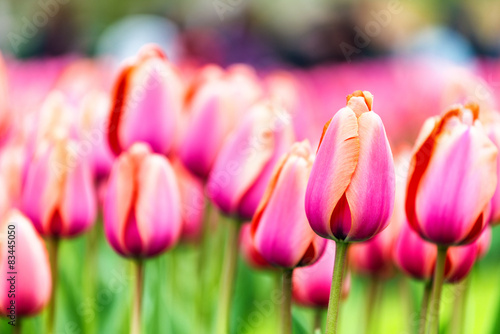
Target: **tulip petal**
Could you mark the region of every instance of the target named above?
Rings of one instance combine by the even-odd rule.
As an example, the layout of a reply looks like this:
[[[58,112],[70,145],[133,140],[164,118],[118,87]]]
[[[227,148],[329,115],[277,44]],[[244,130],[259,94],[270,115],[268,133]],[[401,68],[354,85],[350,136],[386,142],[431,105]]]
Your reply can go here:
[[[351,228],[345,241],[362,241],[374,235],[386,227],[393,210],[395,194],[395,180],[394,165],[391,151],[382,122],[379,116],[373,112],[365,112],[358,118],[360,150],[356,169],[350,184],[345,193],[351,214]]]
[[[252,223],[258,226],[251,226],[255,231],[254,242],[257,249],[268,262],[277,266],[291,268],[297,266],[303,257],[312,241],[314,234],[307,221],[303,205],[309,172],[308,162],[301,157],[291,156],[274,177],[277,177],[273,191],[266,205],[258,219]]]
[[[358,125],[355,113],[349,108],[343,108],[337,112],[331,121],[323,137],[317,153],[317,157],[313,166],[306,193],[306,211],[310,224],[314,231],[323,237],[328,238],[332,238],[332,227],[330,223],[332,213],[348,187],[357,165],[359,155],[360,145],[358,134]],[[336,180],[332,183],[330,180]]]
[[[486,219],[479,219],[495,190],[496,182],[496,148],[487,138],[479,133],[480,129],[461,125],[461,131],[445,132],[439,136],[439,144],[435,148],[429,163],[421,179],[416,197],[416,205],[417,218],[426,237],[435,242],[446,244],[452,244],[465,239],[472,231],[477,237],[482,230]]]

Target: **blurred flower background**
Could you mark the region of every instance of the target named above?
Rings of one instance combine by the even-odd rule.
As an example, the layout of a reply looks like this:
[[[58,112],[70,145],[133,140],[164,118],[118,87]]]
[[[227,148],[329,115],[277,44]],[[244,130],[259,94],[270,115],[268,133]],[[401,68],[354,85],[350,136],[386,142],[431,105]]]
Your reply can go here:
[[[117,153],[129,150],[137,137],[148,138],[151,149],[143,148],[150,156],[168,155],[169,163],[157,162],[162,173],[150,166],[151,173],[176,174],[180,188],[151,197],[173,196],[181,206],[174,236],[169,237],[170,250],[145,262],[142,333],[209,333],[213,328],[223,267],[224,241],[232,231],[226,228],[235,215],[250,221],[273,169],[267,163],[276,163],[293,139],[308,140],[315,152],[325,123],[346,103],[346,96],[359,89],[372,92],[374,108],[382,120],[395,157],[406,157],[426,119],[457,103],[475,102],[492,141],[498,146],[500,93],[500,0],[429,1],[381,0],[334,1],[322,0],[267,1],[261,0],[24,0],[0,0],[0,165],[1,180],[0,209],[2,222],[11,208],[21,209],[44,238],[60,238],[57,277],[54,333],[128,333],[135,274],[129,261],[114,252],[131,240],[107,242],[101,207],[112,197],[106,183]],[[340,318],[340,333],[415,333],[420,323],[420,304],[425,283],[409,278],[397,254],[399,229],[406,223],[402,207],[410,157],[396,159],[396,205],[389,228],[369,242],[355,246],[349,255],[350,271]],[[462,333],[500,333],[500,229],[493,227],[491,241],[477,241],[483,258],[468,266],[470,281],[444,285],[441,327],[444,333],[461,333],[452,327],[459,311],[466,321]],[[230,333],[276,333],[279,304],[274,295],[279,286],[279,276],[242,233],[230,322]],[[175,136],[161,128],[158,133],[139,130],[133,135],[121,135],[141,122],[154,124],[159,118],[154,112],[134,115],[131,122],[117,118],[113,129],[108,127],[126,94],[116,91],[117,82],[129,80],[121,71],[129,63],[139,78],[149,59],[164,59],[151,50],[138,54],[142,47],[153,42],[166,54],[170,96],[153,102],[164,103],[177,112],[169,114],[168,125],[176,123]],[[262,125],[269,126],[274,147],[257,148],[256,163],[247,168],[260,174],[251,180],[239,179],[231,187],[242,193],[235,199],[210,186],[219,180],[217,173],[243,139],[230,137],[234,130],[242,137]],[[307,296],[308,288],[302,287],[292,314],[293,333],[312,333],[318,318],[325,319],[324,298]],[[58,153],[65,156],[74,152],[79,157],[61,183],[43,166]],[[24,320],[22,333],[45,333],[50,310]],[[44,209],[38,200],[46,186],[71,198],[67,202],[57,199]],[[272,109],[275,115],[256,120],[244,114],[250,109]],[[491,204],[490,222],[500,221],[498,189]],[[84,215],[72,214],[69,208],[74,202],[86,207]],[[0,333],[12,333],[6,317],[0,319]],[[123,173],[138,174],[116,167],[116,193]],[[46,224],[47,215],[52,208],[62,216]],[[460,298],[468,298],[465,310],[456,310],[455,306]],[[139,216],[144,203],[138,203],[133,214]],[[220,114],[211,111],[212,103],[219,103]],[[141,189],[148,193],[148,182],[141,179]],[[51,143],[48,147],[37,147],[44,139]],[[269,105],[259,104],[262,96],[270,100]],[[428,264],[420,268],[429,277]],[[274,127],[280,120],[291,124]]]

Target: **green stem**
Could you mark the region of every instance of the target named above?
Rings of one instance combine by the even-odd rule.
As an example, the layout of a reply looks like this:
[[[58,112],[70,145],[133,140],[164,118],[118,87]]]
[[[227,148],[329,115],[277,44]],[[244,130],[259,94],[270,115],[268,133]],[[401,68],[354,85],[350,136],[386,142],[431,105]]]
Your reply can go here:
[[[452,314],[451,325],[450,334],[463,334],[465,328],[466,310],[468,293],[470,285],[470,274],[467,277],[455,286],[455,291],[454,310]]]
[[[197,332],[200,333],[204,333],[205,327],[204,297],[206,290],[206,265],[209,259],[208,254],[209,254],[208,247],[210,217],[212,216],[211,212],[215,210],[209,202],[205,207],[204,217],[203,221],[201,238],[200,245],[198,250],[197,267],[197,271],[199,282],[199,291],[197,295],[196,302],[197,318],[198,316],[197,327],[198,325]]]
[[[232,295],[234,289],[239,248],[238,246],[239,242],[239,233],[241,225],[239,221],[228,221],[227,227],[228,231],[224,253],[223,274],[220,287],[216,323],[216,334],[229,334],[229,323]]]
[[[379,292],[382,287],[382,281],[378,277],[374,276],[370,280],[369,285],[369,289],[367,297],[368,297],[366,305],[365,316],[365,333],[369,334],[375,332],[374,323],[374,316],[376,312],[376,305],[378,304]]]
[[[53,334],[55,327],[56,302],[57,294],[56,294],[58,286],[58,262],[59,244],[59,240],[56,236],[47,240],[47,245],[49,249],[50,263],[51,269],[52,283],[52,287],[51,298],[48,309],[47,330],[47,334]]]
[[[337,333],[338,319],[343,282],[345,268],[346,266],[346,259],[347,251],[349,244],[341,241],[336,241],[336,248],[335,261],[328,307],[327,315],[326,334],[333,334]]]
[[[283,298],[281,305],[280,320],[281,318],[281,334],[291,334],[292,332],[291,302],[292,290],[292,277],[293,269],[284,269],[282,272],[282,288],[281,290]]]
[[[419,323],[419,334],[425,334],[425,330],[427,325],[427,313],[433,284],[431,279],[430,281],[426,282],[425,285],[423,297],[422,299]]]
[[[141,320],[142,298],[143,291],[144,269],[144,264],[142,259],[136,259],[134,262],[134,266],[136,278],[136,282],[134,292],[133,307],[132,312],[130,332],[132,334],[137,334],[141,333]]]
[[[95,293],[96,275],[98,264],[98,250],[101,225],[102,220],[99,217],[92,229],[88,232],[86,243],[86,254],[85,258],[84,271],[86,274],[86,278],[83,283],[83,288],[87,297],[91,300],[95,297]],[[85,319],[84,323],[85,333],[95,333],[95,328],[94,326],[96,322],[94,319],[90,320]]]
[[[412,296],[408,282],[408,277],[401,275],[398,280],[399,291],[401,298],[404,302],[402,306],[404,310],[406,329],[408,333],[413,332],[413,326],[412,322],[413,312],[413,300]],[[424,316],[425,318],[425,313]]]
[[[314,318],[313,329],[313,333],[321,333],[322,325],[322,319],[323,309],[321,308],[316,308],[314,311]]]
[[[22,319],[21,317],[17,317],[16,320],[15,325],[13,329],[13,334],[21,334],[22,330]]]
[[[438,334],[439,328],[439,318],[440,302],[443,282],[444,280],[444,276],[446,257],[448,247],[437,246],[438,250],[434,274],[432,294],[430,301],[428,313],[428,334]]]

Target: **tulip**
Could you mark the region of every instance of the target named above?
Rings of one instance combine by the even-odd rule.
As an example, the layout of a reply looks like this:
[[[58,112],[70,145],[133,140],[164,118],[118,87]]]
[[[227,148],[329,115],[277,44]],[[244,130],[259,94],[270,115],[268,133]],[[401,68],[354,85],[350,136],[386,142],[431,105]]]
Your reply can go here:
[[[30,163],[22,194],[21,205],[23,211],[32,221],[38,232],[43,236],[56,238],[65,237],[72,237],[80,234],[89,229],[95,223],[97,211],[96,195],[93,183],[93,176],[88,161],[74,156],[69,149],[76,143],[66,138],[59,138],[54,142],[44,141],[40,143]]]
[[[147,142],[155,153],[168,154],[173,147],[176,140],[176,127],[182,106],[183,88],[177,71],[159,48],[153,45],[147,45],[139,51],[137,58],[126,64],[119,75],[115,85],[109,122],[108,137],[110,147],[116,155],[129,148],[136,142]]]
[[[19,326],[19,319],[23,317],[35,315],[41,312],[48,303],[51,297],[52,289],[51,272],[48,254],[44,242],[34,228],[28,218],[16,210],[11,210],[4,218],[1,227],[3,234],[0,243],[0,268],[4,276],[0,281],[0,313],[8,317],[12,300],[15,301],[15,309],[16,317],[15,326]],[[15,272],[15,297],[12,298],[9,292],[12,283],[5,278],[8,272]],[[12,255],[15,255],[15,264],[9,264]]]
[[[107,192],[104,205],[104,224],[106,237],[114,250],[124,257],[135,257],[136,283],[131,323],[131,333],[140,333],[140,319],[144,271],[142,259],[154,256],[174,246],[180,236],[182,226],[180,193],[174,171],[166,157],[152,152],[151,148],[145,143],[136,143],[118,157],[113,165],[107,186]]]
[[[394,259],[397,266],[407,275],[418,280],[430,281],[433,276],[437,255],[437,250],[435,246],[421,238],[417,233],[413,231],[409,224],[405,223],[403,226],[394,251]],[[478,251],[478,241],[465,246],[451,247],[447,253],[446,262],[446,270],[444,274],[444,279],[446,283],[455,283],[460,281],[466,277],[470,271],[477,257]]]
[[[268,262],[276,266],[289,269],[294,267],[308,265],[314,262],[322,252],[325,244],[323,240],[314,233],[308,223],[303,206],[308,179],[314,159],[308,140],[294,144],[276,167],[264,196],[261,201],[252,221],[252,233],[254,237],[254,243],[256,248]]]
[[[127,151],[121,154],[114,163],[107,186],[107,192],[104,205],[104,221],[106,235],[111,246],[121,255],[127,257],[152,257],[175,245],[180,236],[182,227],[180,198],[179,189],[173,169],[167,159],[158,154],[154,153],[148,145],[143,143],[136,143]]]
[[[289,118],[287,112],[268,102],[260,102],[252,107],[232,134],[226,141],[219,154],[209,177],[207,185],[208,195],[217,207],[227,215],[236,215],[243,219],[248,219],[252,218],[269,181],[275,165],[293,142],[294,137]]]
[[[335,242],[328,239],[325,250],[318,260],[313,264],[308,266],[295,269],[293,273],[292,286],[293,284],[293,297],[296,302],[305,306],[317,308],[327,308],[329,300],[331,285],[331,280],[334,270],[335,248]],[[341,295],[341,299],[346,299],[350,290],[350,276],[348,272],[343,283]]]
[[[385,228],[393,210],[395,186],[394,168],[392,154],[381,119],[372,109],[373,97],[369,92],[357,91],[347,97],[347,106],[338,111],[330,121],[325,125],[307,188],[305,203],[306,213],[312,228],[318,235],[337,241],[336,260],[331,292],[331,300],[328,312],[326,333],[336,333],[339,302],[348,243],[370,239]]]
[[[491,224],[495,225],[500,223],[500,182],[498,182],[495,192],[490,202],[491,205],[488,220]],[[495,121],[487,125],[487,130],[488,136],[498,149],[500,148],[500,116],[496,115]],[[500,153],[497,156],[497,171],[496,169],[497,178],[500,178]]]
[[[273,267],[259,252],[255,247],[253,237],[251,231],[251,223],[246,223],[242,225],[240,232],[240,237],[239,241],[240,247],[240,251],[243,257],[249,265],[255,269],[265,270],[268,269],[272,269]]]
[[[9,111],[8,96],[7,81],[7,77],[6,68],[3,61],[2,55],[0,52],[0,143],[2,143],[6,138],[8,136],[9,128],[12,122],[12,116]]]
[[[423,238],[438,245],[438,254],[435,268],[430,312],[434,315],[429,323],[429,329],[431,333],[437,332],[441,288],[444,276],[447,248],[452,245],[461,245],[470,243],[477,239],[487,223],[488,218],[484,213],[495,191],[497,180],[497,149],[487,136],[481,124],[478,120],[479,112],[477,105],[470,104],[463,107],[458,105],[451,108],[443,116],[432,118],[426,121],[417,140],[408,179],[406,202],[406,212],[410,226]]]
[[[480,236],[475,243],[476,243],[477,247],[477,259],[481,259],[486,256],[490,248],[491,244],[492,235],[492,231],[490,226],[487,226],[481,234]]]

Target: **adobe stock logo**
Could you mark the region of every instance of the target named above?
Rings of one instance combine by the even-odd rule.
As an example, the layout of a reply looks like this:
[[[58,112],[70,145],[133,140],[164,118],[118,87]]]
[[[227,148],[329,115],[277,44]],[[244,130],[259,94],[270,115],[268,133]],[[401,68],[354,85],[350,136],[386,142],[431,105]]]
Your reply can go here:
[[[391,23],[393,15],[401,13],[403,9],[403,7],[400,0],[392,0],[387,5],[387,9],[382,9],[379,11],[371,11],[370,14],[373,19],[368,21],[365,25],[364,30],[357,26],[353,27],[356,34],[354,38],[354,45],[344,42],[340,43],[340,48],[347,62],[351,62],[351,56],[354,54],[359,54],[363,48],[367,47],[372,42],[372,38],[376,37],[381,33],[382,29],[386,27]]]
[[[27,43],[28,41],[36,36],[40,29],[47,25],[50,18],[52,18],[58,14],[61,6],[67,4],[71,0],[38,0],[38,5],[39,9],[34,12],[30,19],[24,15],[21,19],[22,24],[20,29],[20,33],[9,32],[7,35],[9,41],[14,52],[18,53],[20,45]]]

